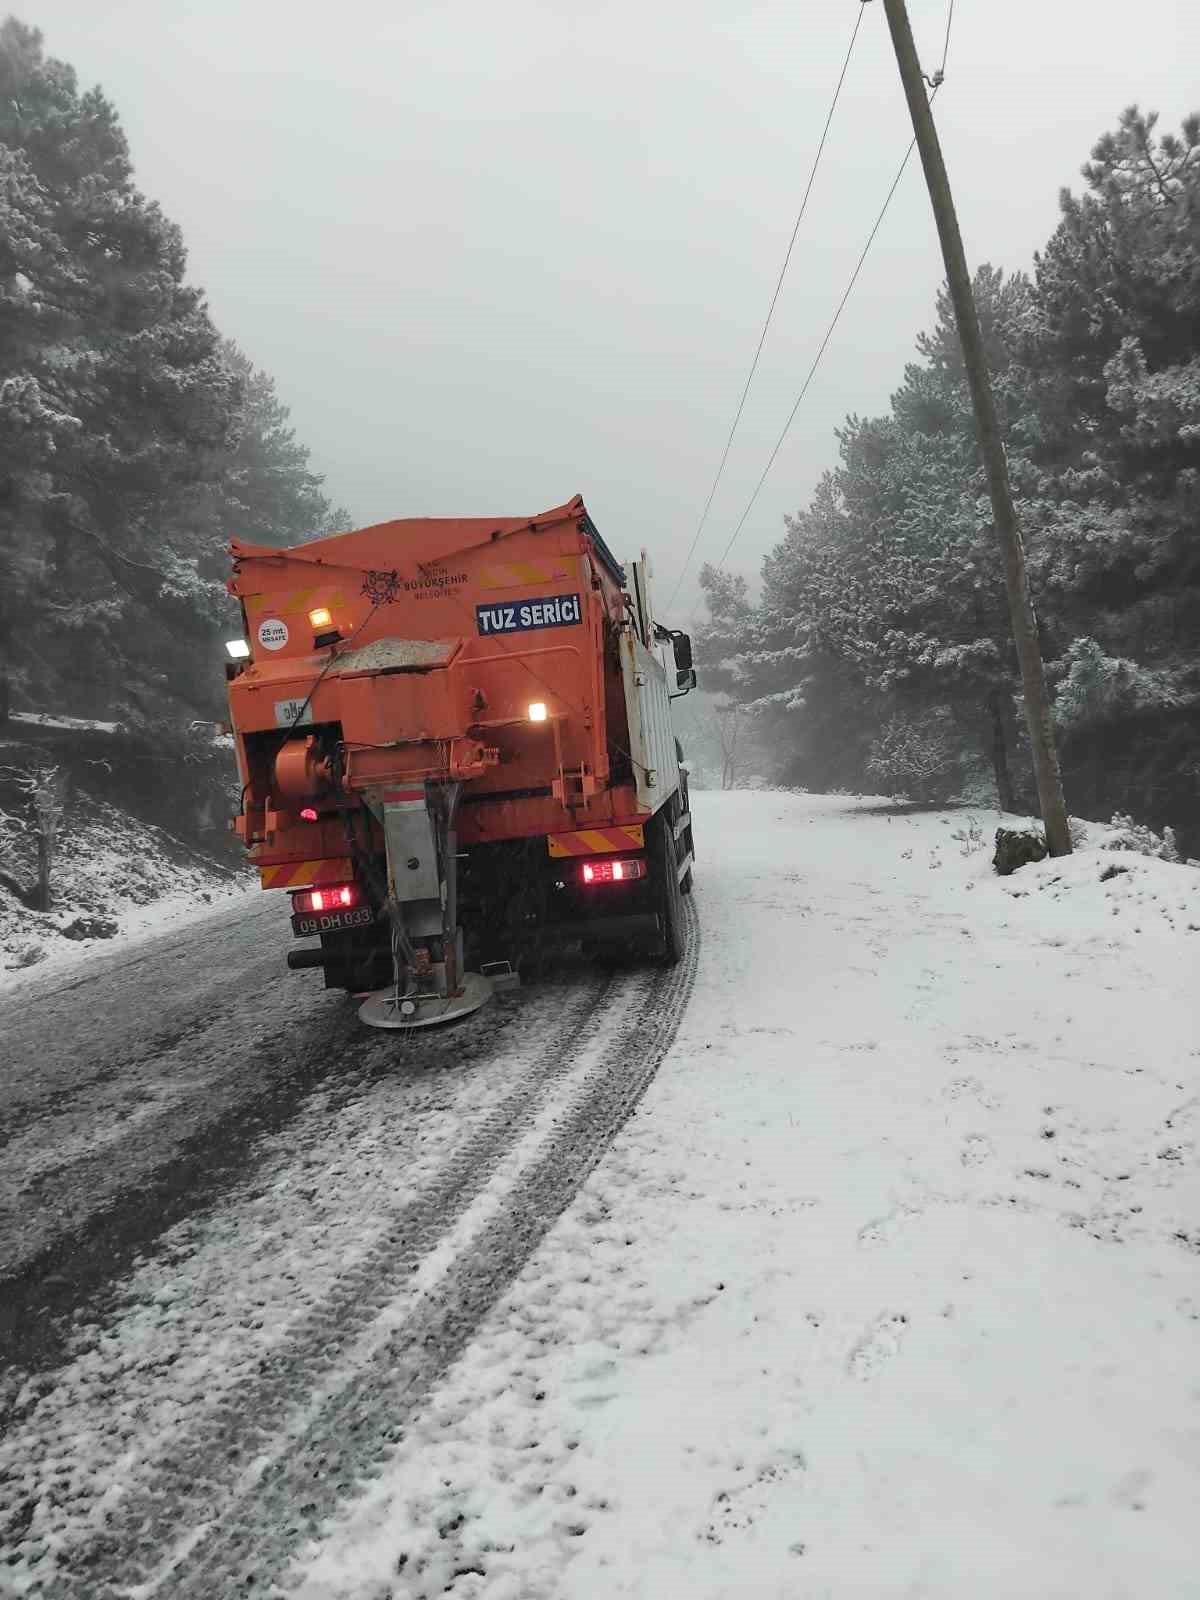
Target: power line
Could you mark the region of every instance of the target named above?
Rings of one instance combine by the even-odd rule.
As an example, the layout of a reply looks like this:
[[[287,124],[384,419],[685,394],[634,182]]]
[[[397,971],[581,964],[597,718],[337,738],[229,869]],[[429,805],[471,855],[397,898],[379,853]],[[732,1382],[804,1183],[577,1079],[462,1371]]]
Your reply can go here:
[[[811,168],[804,193],[753,358],[706,502],[690,547],[666,608],[669,612],[679,592],[707,521],[716,492],[722,477],[760,359],[808,203],[859,32],[868,0],[860,0],[860,7]]]
[[[915,137],[909,144],[880,211],[871,230],[787,420],[717,565],[719,570],[724,564],[754,506],[809,388],[839,322],[906,169],[916,144]],[[935,99],[944,74],[940,71],[929,96],[930,104]],[[953,14],[953,0],[949,7],[951,19]],[[948,21],[946,43],[948,50],[949,28]]]
[[[945,32],[942,59],[938,78],[944,80],[945,69],[947,60],[954,14],[955,0],[949,0],[947,20]]]

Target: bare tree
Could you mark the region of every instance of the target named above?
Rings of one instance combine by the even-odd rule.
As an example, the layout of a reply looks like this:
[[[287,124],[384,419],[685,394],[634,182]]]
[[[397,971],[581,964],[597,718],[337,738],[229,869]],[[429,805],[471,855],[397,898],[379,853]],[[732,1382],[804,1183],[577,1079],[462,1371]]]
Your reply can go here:
[[[716,708],[714,714],[722,755],[722,790],[735,788],[739,769],[739,754],[746,714],[743,707],[734,701],[725,706]]]
[[[957,747],[947,718],[935,714],[915,717],[897,713],[873,741],[867,763],[867,770],[886,785],[888,794],[906,794],[915,801],[933,801],[947,799],[958,787]]]
[[[12,877],[5,875],[4,881],[27,904],[32,902],[31,908],[45,912],[51,910],[52,900],[51,882],[64,811],[64,782],[59,767],[42,765],[21,769],[5,769],[3,775],[21,798],[21,812],[15,814],[0,809],[0,848],[6,857],[23,845],[27,850],[31,842],[36,850],[37,866],[37,884],[34,893],[23,891]]]

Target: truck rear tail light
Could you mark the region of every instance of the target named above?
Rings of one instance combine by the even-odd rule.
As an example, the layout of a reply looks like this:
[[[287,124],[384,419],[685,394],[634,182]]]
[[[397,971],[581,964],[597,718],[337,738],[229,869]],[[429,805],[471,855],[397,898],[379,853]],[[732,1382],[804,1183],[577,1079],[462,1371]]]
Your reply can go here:
[[[299,815],[301,820],[312,823],[319,821],[319,814],[316,808],[310,806],[306,806],[301,808]]]
[[[647,875],[645,862],[639,858],[622,860],[584,862],[581,871],[581,879],[584,884],[594,884],[624,882],[643,878]]]
[[[297,892],[292,895],[293,909],[296,914],[331,912],[356,907],[363,904],[363,896],[358,884],[336,884]]]

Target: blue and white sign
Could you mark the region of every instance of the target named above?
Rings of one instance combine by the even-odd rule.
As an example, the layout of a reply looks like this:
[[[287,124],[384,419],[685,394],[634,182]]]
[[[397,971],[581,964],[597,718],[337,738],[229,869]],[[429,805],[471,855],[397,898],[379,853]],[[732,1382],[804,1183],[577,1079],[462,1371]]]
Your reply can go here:
[[[581,624],[582,620],[581,598],[579,594],[570,594],[541,599],[476,606],[477,623],[479,634],[486,636]]]

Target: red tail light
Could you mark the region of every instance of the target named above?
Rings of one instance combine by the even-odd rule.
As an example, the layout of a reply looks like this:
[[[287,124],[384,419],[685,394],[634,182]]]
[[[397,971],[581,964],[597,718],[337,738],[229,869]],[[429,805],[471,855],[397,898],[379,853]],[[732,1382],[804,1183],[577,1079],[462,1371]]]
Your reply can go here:
[[[319,814],[315,807],[307,806],[302,808],[299,814],[302,821],[313,823],[319,821]]]
[[[355,907],[363,904],[363,896],[358,884],[336,884],[297,892],[292,895],[294,913],[299,914],[330,912]]]
[[[600,860],[582,863],[581,880],[586,885],[630,881],[643,878],[647,875],[645,862],[639,858],[622,860]]]

